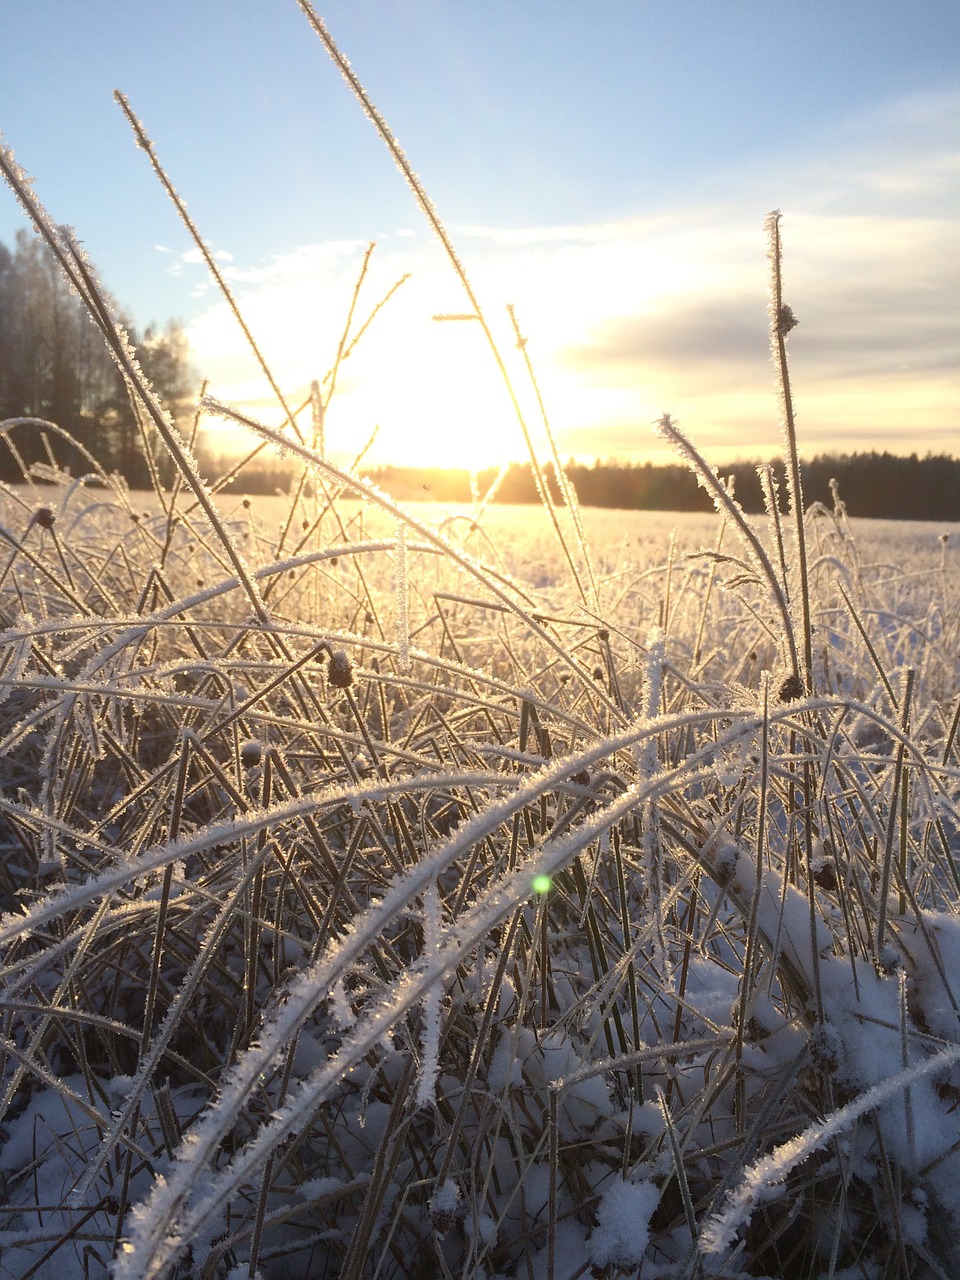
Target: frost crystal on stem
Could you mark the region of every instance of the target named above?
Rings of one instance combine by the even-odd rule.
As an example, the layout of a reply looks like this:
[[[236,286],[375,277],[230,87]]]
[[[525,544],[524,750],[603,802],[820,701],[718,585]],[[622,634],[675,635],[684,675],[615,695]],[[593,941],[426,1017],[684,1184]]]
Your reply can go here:
[[[399,669],[402,675],[409,675],[411,668],[410,654],[409,591],[407,525],[401,521],[397,523],[394,580]]]
[[[439,1052],[441,1021],[441,1009],[443,990],[442,983],[438,978],[425,993],[422,1003],[423,1026],[420,1069],[416,1097],[416,1107],[422,1107],[435,1104],[437,1079],[439,1068]],[[440,904],[436,881],[431,881],[423,896],[424,955],[430,960],[435,960],[439,953],[441,937]]]

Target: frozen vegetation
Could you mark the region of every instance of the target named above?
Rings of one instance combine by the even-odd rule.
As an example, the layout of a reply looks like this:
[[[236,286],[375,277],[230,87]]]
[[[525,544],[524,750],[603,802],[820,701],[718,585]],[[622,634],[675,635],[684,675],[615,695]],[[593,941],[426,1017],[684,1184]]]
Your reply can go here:
[[[803,507],[784,343],[794,317],[780,299],[779,218],[771,217],[772,344],[781,392],[789,493],[768,492],[768,519],[748,523],[729,490],[667,416],[659,425],[717,502],[718,515],[695,523],[578,511],[574,492],[523,517],[482,502],[465,514],[401,508],[323,456],[321,385],[308,427],[247,425],[300,460],[303,474],[279,511],[212,496],[146,382],[70,233],[49,220],[8,154],[3,169],[98,323],[150,432],[169,455],[177,481],[147,498],[97,470],[75,479],[56,468],[57,431],[47,423],[2,424],[0,448],[25,429],[48,433],[52,461],[0,493],[0,1139],[1,1279],[362,1280],[780,1277],[884,1280],[957,1276],[960,1221],[960,528],[857,528],[841,505]]]
[[[950,1238],[960,1221],[957,649],[960,529],[854,528],[840,510],[808,515],[814,694],[792,689],[769,593],[740,558],[735,526],[706,516],[677,547],[667,518],[622,514],[593,554],[596,597],[585,600],[544,512],[490,512],[491,535],[460,514],[420,511],[403,537],[375,501],[342,501],[320,480],[259,518],[235,501],[215,528],[184,491],[156,500],[51,474],[3,494],[2,635],[3,1147],[6,1186],[0,1276],[101,1276],[118,1244],[117,1275],[410,1276],[951,1275]],[[224,537],[242,551],[263,620],[224,557]]]

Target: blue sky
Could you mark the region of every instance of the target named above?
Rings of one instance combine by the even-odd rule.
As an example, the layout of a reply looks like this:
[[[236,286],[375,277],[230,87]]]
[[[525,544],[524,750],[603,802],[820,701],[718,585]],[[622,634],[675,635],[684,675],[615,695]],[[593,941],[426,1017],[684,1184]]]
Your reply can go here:
[[[766,269],[763,216],[782,208],[787,296],[801,322],[789,345],[805,453],[863,448],[957,452],[960,265],[960,7],[940,0],[802,3],[598,0],[590,6],[554,0],[340,0],[316,6],[423,178],[509,354],[505,303],[514,302],[563,452],[583,457],[663,458],[650,420],[670,410],[716,460],[772,456],[779,438],[765,334]],[[434,323],[433,314],[463,311],[464,300],[402,180],[293,0],[167,0],[162,4],[37,0],[0,6],[0,128],[56,221],[73,224],[111,292],[140,325],[176,316],[187,326],[196,363],[216,394],[280,421],[191,245],[110,96],[125,91],[231,283],[281,382],[294,398],[331,364],[365,245],[378,242],[357,313],[364,316],[400,275],[411,274],[344,366],[327,424],[331,450],[348,458],[379,424],[378,456],[397,462],[483,463],[523,453],[518,433],[475,326]],[[9,244],[24,221],[11,194],[0,193],[0,239]]]

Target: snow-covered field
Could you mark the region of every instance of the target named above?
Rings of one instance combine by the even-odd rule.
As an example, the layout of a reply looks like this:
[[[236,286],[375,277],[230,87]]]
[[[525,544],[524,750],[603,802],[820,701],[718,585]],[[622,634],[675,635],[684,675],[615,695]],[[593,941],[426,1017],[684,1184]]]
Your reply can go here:
[[[960,1212],[960,528],[848,521],[840,511],[809,514],[805,591],[792,538],[759,529],[770,575],[734,519],[583,511],[584,543],[569,512],[490,507],[480,516],[417,505],[405,516],[354,496],[219,501],[214,522],[183,491],[171,501],[61,481],[0,496],[0,895],[0,1056],[2,1063],[0,1277],[341,1277],[833,1277],[956,1276]],[[790,655],[803,652],[802,600],[811,612],[812,690],[797,687]]]

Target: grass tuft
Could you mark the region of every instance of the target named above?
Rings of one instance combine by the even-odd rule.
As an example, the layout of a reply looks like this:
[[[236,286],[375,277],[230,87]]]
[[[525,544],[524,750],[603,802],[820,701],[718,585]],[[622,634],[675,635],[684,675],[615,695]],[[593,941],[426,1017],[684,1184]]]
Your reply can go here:
[[[57,429],[46,423],[52,460],[0,491],[0,1127],[0,1277],[268,1278],[735,1276],[949,1276],[957,1273],[960,1063],[960,688],[960,593],[954,543],[878,556],[841,506],[804,510],[783,341],[794,317],[781,299],[779,214],[768,220],[774,269],[773,340],[785,406],[790,520],[767,473],[765,533],[667,414],[660,425],[714,497],[720,520],[710,551],[670,544],[641,559],[635,541],[596,536],[553,450],[561,508],[539,466],[547,547],[503,526],[492,500],[439,528],[327,458],[323,430],[339,364],[371,320],[356,325],[362,270],[330,375],[312,385],[308,436],[282,398],[283,431],[206,400],[257,440],[235,474],[263,447],[283,448],[303,465],[280,511],[264,516],[209,489],[145,380],[73,238],[51,219],[6,151],[2,168],[114,352],[142,418],[166,444],[177,476],[170,488],[136,495],[97,469],[77,480],[56,466]],[[419,181],[322,23],[300,4],[403,170],[482,320],[464,271]]]

